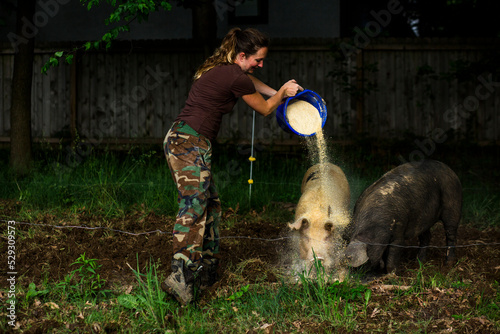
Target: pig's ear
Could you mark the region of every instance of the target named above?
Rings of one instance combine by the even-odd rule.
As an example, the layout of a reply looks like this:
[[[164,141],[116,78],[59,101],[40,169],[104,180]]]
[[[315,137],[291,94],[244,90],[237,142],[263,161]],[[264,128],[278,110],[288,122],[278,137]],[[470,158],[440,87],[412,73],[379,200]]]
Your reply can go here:
[[[288,224],[289,228],[293,230],[299,230],[307,228],[309,225],[309,221],[305,218],[299,218],[301,219],[297,219],[294,223]]]
[[[367,244],[363,243],[358,240],[354,240],[346,247],[345,255],[349,262],[350,266],[354,267],[358,267],[366,263],[369,259],[367,255]]]

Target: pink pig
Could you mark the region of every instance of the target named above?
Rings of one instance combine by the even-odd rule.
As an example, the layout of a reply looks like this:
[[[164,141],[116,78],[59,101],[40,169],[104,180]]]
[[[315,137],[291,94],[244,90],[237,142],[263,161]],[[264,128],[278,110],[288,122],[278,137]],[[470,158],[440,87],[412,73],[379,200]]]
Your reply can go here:
[[[350,188],[346,177],[342,169],[332,163],[316,164],[308,169],[303,179],[301,188],[302,194],[297,206],[295,214],[295,221],[288,226],[298,234],[298,242],[300,258],[307,266],[311,265],[315,258],[321,261],[324,268],[328,271],[339,266],[345,245],[342,236],[350,220],[349,210],[350,200]]]

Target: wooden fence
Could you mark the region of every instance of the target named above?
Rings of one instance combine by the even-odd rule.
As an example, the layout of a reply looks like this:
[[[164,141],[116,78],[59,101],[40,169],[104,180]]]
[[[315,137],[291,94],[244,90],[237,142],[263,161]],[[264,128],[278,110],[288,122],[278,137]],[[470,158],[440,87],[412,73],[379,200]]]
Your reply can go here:
[[[262,69],[257,74],[261,79],[276,88],[292,77],[304,87],[315,91],[327,101],[328,117],[325,127],[326,134],[336,140],[350,140],[361,135],[380,138],[400,137],[406,134],[427,137],[440,130],[458,133],[482,142],[500,142],[500,86],[496,84],[495,75],[486,71],[465,80],[445,76],[458,64],[477,61],[499,50],[499,46],[488,41],[428,40],[397,40],[386,39],[375,41],[349,56],[346,61],[336,58],[329,45],[276,45],[272,47]],[[126,143],[159,143],[183,105],[190,87],[193,72],[204,58],[199,50],[187,48],[166,47],[128,50],[116,50],[111,53],[90,53],[79,56],[73,65],[60,65],[44,75],[38,71],[52,53],[46,50],[36,50],[32,96],[32,135],[39,140],[56,141],[77,136],[88,141]],[[249,141],[252,131],[252,111],[241,100],[230,115],[225,115],[218,140]],[[8,142],[10,133],[10,95],[14,55],[10,50],[0,52],[0,84],[2,92],[0,126],[0,140]],[[257,114],[255,121],[255,138],[261,141],[280,143],[292,142],[298,138],[279,129],[274,114],[265,118]],[[332,43],[349,43],[341,40]]]

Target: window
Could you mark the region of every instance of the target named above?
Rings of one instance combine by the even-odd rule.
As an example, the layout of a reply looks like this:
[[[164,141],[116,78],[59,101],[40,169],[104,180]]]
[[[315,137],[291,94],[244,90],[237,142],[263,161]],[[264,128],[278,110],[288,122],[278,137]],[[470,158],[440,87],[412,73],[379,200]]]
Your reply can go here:
[[[230,25],[251,24],[268,24],[268,0],[227,0],[228,6],[228,19]]]

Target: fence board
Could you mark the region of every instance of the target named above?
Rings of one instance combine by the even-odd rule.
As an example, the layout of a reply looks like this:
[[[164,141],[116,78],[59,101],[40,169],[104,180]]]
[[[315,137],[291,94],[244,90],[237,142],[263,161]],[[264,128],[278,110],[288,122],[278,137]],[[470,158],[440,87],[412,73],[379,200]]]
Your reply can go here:
[[[183,63],[178,60],[183,57],[175,53],[170,55],[172,60],[169,69],[171,71],[173,80],[173,88],[170,96],[173,106],[174,120],[181,111],[184,106],[184,100],[180,89],[181,83],[180,79],[181,74],[178,72],[185,70],[185,68],[179,69],[181,63]],[[189,87],[193,84],[192,78],[192,74],[189,77],[190,80],[185,83],[189,83]]]
[[[396,77],[401,73],[408,73],[406,70],[406,64],[405,57],[399,52],[395,54],[394,61],[394,66],[393,68],[395,72],[393,76],[394,80],[394,94],[393,99],[395,104],[399,110],[395,110],[392,114],[392,126],[395,128],[407,129],[409,126],[409,116],[401,111],[407,107],[404,100],[405,78],[399,83],[396,82]]]
[[[323,88],[325,92],[329,92],[329,94],[320,93],[325,100],[328,113],[328,117],[333,116],[333,122],[329,122],[329,127],[325,128],[325,134],[328,136],[335,136],[342,139],[351,139],[352,134],[345,130],[349,128],[351,117],[350,99],[343,95],[339,86],[334,84],[332,75],[330,73],[334,67],[340,66],[335,61],[332,53],[328,53],[324,54],[319,52],[316,52],[318,56],[322,55],[322,70],[317,72],[323,77],[324,81]]]
[[[89,88],[90,92],[91,109],[88,117],[90,121],[87,137],[90,139],[96,139],[99,135],[99,129],[102,121],[106,120],[110,130],[112,130],[113,116],[105,112],[106,108],[105,104],[108,96],[109,96],[109,91],[106,86],[104,78],[105,76],[105,59],[106,55],[101,53],[94,55],[90,70],[92,75]],[[113,136],[112,131],[109,136]]]
[[[44,84],[43,80],[46,78],[43,76],[36,76],[34,72],[33,79],[31,97],[32,105],[38,112],[32,114],[31,120],[32,126],[32,131],[33,135],[42,135],[41,126],[43,119],[43,88]],[[34,69],[41,66],[42,62],[46,60],[45,58],[35,57],[34,60]]]
[[[4,133],[8,127],[7,128],[6,122],[9,112],[10,108],[7,104],[7,98],[10,96],[9,91],[11,90],[6,87],[6,82],[8,77],[10,77],[9,73],[5,72],[10,71],[10,67],[6,65],[8,62],[7,56],[6,58],[4,63],[0,64],[0,92],[2,92],[2,97],[0,107],[2,111],[0,119],[0,133]]]
[[[173,90],[171,96],[174,108],[174,120],[181,111],[184,106],[184,103],[187,98],[188,91],[191,86],[193,82],[193,77],[195,69],[187,69],[182,60],[190,58],[183,58],[184,54],[171,54],[172,60],[169,69],[173,75]],[[181,90],[184,88],[186,91]]]
[[[129,64],[128,63],[129,75],[129,84],[125,93],[125,102],[128,106],[128,115],[123,115],[124,118],[128,118],[129,126],[129,138],[135,138],[139,137],[139,117],[138,108],[140,101],[139,89],[137,85],[137,78],[140,74],[139,63],[139,55],[134,53],[128,56]]]
[[[143,83],[146,89],[152,92],[152,109],[151,113],[152,117],[150,120],[152,128],[152,133],[155,138],[161,138],[162,136],[164,124],[162,101],[161,87],[164,83],[160,81],[156,80],[152,74],[156,71],[156,66],[160,64],[161,59],[159,54],[155,53],[152,58],[152,60],[149,64],[147,77]],[[164,78],[160,80],[165,80]]]
[[[368,136],[379,137],[401,136],[407,133],[426,137],[439,127],[444,130],[455,129],[463,135],[468,134],[477,141],[500,141],[499,92],[482,90],[489,93],[489,97],[478,100],[478,105],[464,116],[464,111],[459,109],[467,99],[477,98],[475,91],[480,84],[479,78],[472,78],[465,82],[453,78],[448,81],[436,79],[429,73],[418,72],[426,68],[433,69],[435,76],[450,71],[450,61],[472,61],[480,59],[489,52],[487,43],[475,45],[469,40],[462,48],[460,43],[442,40],[427,40],[423,42],[413,42],[406,40],[388,40],[380,43],[372,42],[359,57],[352,57],[346,65],[340,64],[327,47],[312,48],[290,47],[271,49],[263,68],[256,74],[260,79],[277,89],[286,81],[293,78],[306,88],[316,91],[325,99],[329,113],[325,131],[330,138],[342,140],[354,138],[358,113],[361,112],[363,130]],[[80,137],[91,139],[142,139],[161,141],[183,106],[192,82],[192,75],[203,60],[201,51],[185,49],[176,51],[172,49],[166,52],[148,50],[107,53],[88,53],[77,59],[76,68],[77,81],[76,124]],[[48,76],[41,75],[39,69],[49,56],[43,50],[36,53],[33,80],[32,132],[34,137],[54,138],[69,136],[70,116],[70,67],[62,64],[50,70]],[[363,97],[362,109],[357,110],[356,99],[335,79],[328,74],[334,69],[343,66],[349,69],[376,63],[378,72],[364,71],[364,87],[369,88],[370,81],[377,84],[377,90]],[[240,100],[232,113],[223,118],[219,139],[250,140],[252,128],[252,110]],[[0,127],[0,137],[8,137],[10,129],[10,94],[14,53],[4,52],[0,54],[0,85],[2,92]],[[268,118],[256,115],[255,134],[257,139],[277,142],[298,139],[278,128],[274,114]],[[356,87],[356,76],[350,76],[352,87]]]
[[[163,96],[164,96],[161,113],[162,112],[163,121],[161,135],[160,137],[163,139],[179,111],[175,104],[174,92],[175,86],[174,76],[170,68],[167,67],[167,65],[171,60],[173,56],[172,54],[166,54],[165,56],[159,64],[159,68],[164,72],[169,73],[165,80],[160,87]]]
[[[55,91],[56,84],[55,83],[56,78],[59,67],[56,70],[48,72],[48,75],[42,76],[41,85],[41,90],[40,90],[42,94],[41,99],[42,104],[41,121],[38,125],[39,126],[38,130],[41,137],[49,137],[51,121],[56,118],[51,115],[58,112],[54,99]],[[64,92],[58,92],[58,94],[64,94]],[[36,75],[36,71],[34,74]]]
[[[31,96],[31,102],[33,107],[36,108],[37,112],[31,114],[31,126],[33,135],[39,134],[40,136],[41,132],[39,126],[41,122],[42,115],[43,109],[43,100],[42,98],[43,94],[42,89],[44,76],[37,76],[33,75],[32,89]],[[41,66],[42,60],[40,60],[40,57],[34,57],[34,68]]]
[[[123,136],[121,132],[118,131],[117,124],[117,115],[115,103],[117,95],[118,84],[117,79],[117,59],[116,55],[109,55],[100,60],[98,75],[99,91],[103,93],[99,99],[99,107],[100,115],[97,121],[96,127],[93,132],[93,138],[98,138],[102,130],[102,123],[103,119],[108,119],[109,128],[113,133],[114,137],[119,137]],[[112,86],[112,89],[108,88]]]
[[[69,129],[71,111],[70,100],[70,85],[71,79],[70,81],[71,66],[66,64],[65,64],[59,68],[57,79],[55,83],[55,88],[53,94],[56,101],[56,119],[52,122],[52,126],[47,136],[48,137],[53,133],[57,133],[60,135],[70,136]]]
[[[11,100],[11,96],[10,92],[12,88],[13,64],[14,55],[2,55],[3,63],[2,61],[2,66],[0,66],[1,75],[0,80],[0,85],[2,93],[2,102],[0,106],[2,109],[2,116],[0,119],[1,124],[0,129],[1,135],[7,135],[10,131],[10,118]]]
[[[497,138],[499,137],[500,129],[500,119],[499,115],[500,105],[500,94],[496,94],[491,100],[492,100],[493,107],[490,109],[492,115],[495,131],[490,137],[484,138],[484,140],[492,140],[489,138]]]
[[[77,134],[81,135],[86,132],[86,128],[88,127],[88,121],[87,116],[90,112],[90,92],[88,88],[90,84],[90,77],[88,74],[88,70],[91,58],[86,56],[79,58],[79,63],[77,67],[78,77],[77,82],[78,80],[77,88],[78,86],[78,98],[76,102],[77,107],[76,120]]]
[[[150,73],[151,63],[145,58],[145,68],[146,70],[140,82],[141,86],[145,92],[146,97],[144,101],[145,103],[145,120],[144,129],[146,133],[145,136],[154,136],[154,124],[155,120],[157,120],[154,106],[154,102],[155,98],[153,92],[154,90],[146,85],[146,80],[150,77],[149,71]],[[152,59],[154,54],[147,58]]]

